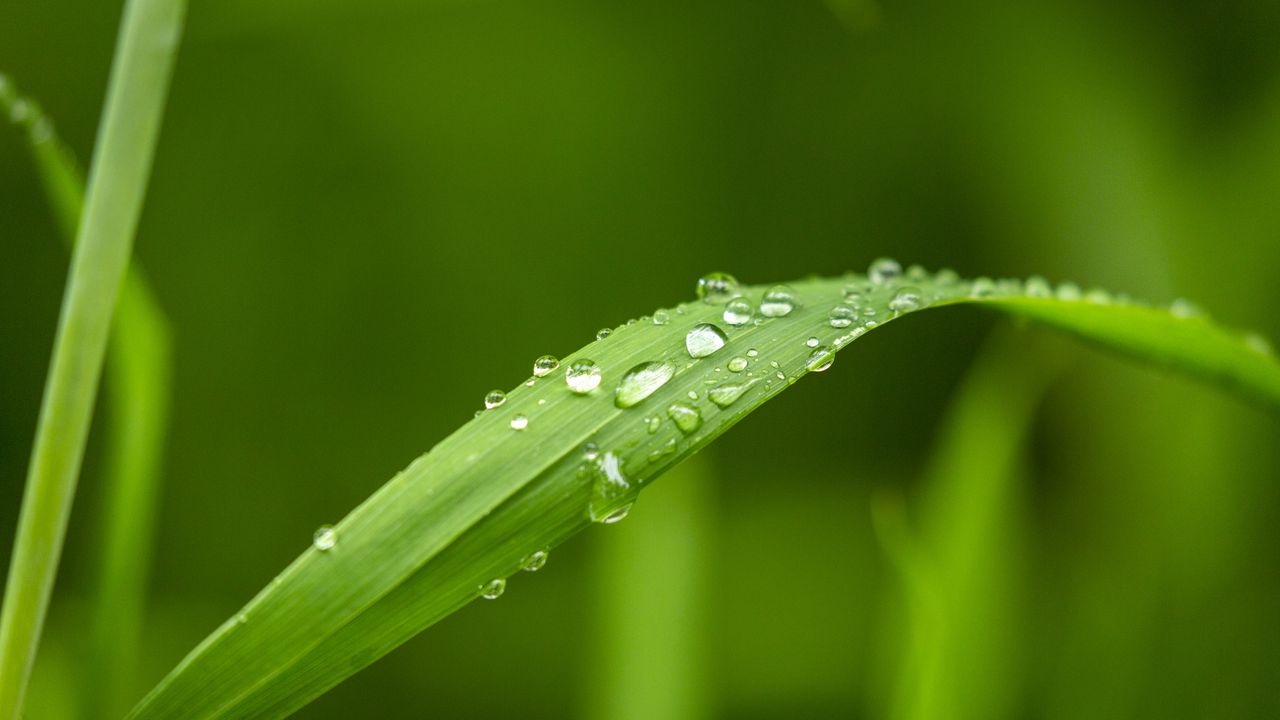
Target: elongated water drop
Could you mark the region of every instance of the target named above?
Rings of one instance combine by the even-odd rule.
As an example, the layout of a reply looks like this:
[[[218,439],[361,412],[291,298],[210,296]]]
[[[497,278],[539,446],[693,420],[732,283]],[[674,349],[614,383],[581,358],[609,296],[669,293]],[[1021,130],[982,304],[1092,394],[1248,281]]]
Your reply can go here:
[[[738,292],[738,281],[730,274],[719,272],[714,272],[703,276],[697,281],[696,290],[697,297],[709,304],[723,304],[729,301]]]
[[[739,373],[746,369],[748,365],[748,361],[742,357],[733,357],[726,366],[732,372]]]
[[[668,407],[667,413],[680,431],[686,435],[696,432],[702,425],[703,420],[697,408],[683,402],[675,402]]]
[[[624,474],[622,461],[614,452],[610,451],[600,456],[589,468],[593,480],[591,497],[588,508],[589,517],[595,522],[610,522],[606,519],[623,506],[629,506],[638,490]]]
[[[753,379],[748,380],[728,382],[708,390],[708,397],[713,403],[722,408],[727,408],[735,402],[753,385],[759,380]]]
[[[630,369],[623,377],[615,391],[615,405],[620,408],[629,408],[644,400],[668,382],[675,373],[675,364],[663,361],[650,361],[638,365]]]
[[[880,258],[871,263],[868,269],[868,277],[871,282],[878,285],[883,285],[896,281],[902,274],[902,270],[901,266],[897,261],[890,258]]]
[[[889,303],[889,309],[896,313],[909,312],[920,309],[924,304],[924,300],[922,292],[918,288],[912,287],[903,287],[895,292]]]
[[[485,395],[484,404],[486,409],[492,409],[502,405],[506,400],[506,396],[504,392],[500,390],[493,390]]]
[[[635,502],[630,502],[620,507],[616,510],[598,520],[603,524],[613,524],[619,522],[627,517]]]
[[[529,424],[529,420],[527,416],[522,414],[517,414],[510,420],[510,426],[513,430],[522,431],[526,429]]]
[[[655,415],[644,418],[644,420],[648,434],[655,434],[660,428],[662,420],[660,416]]]
[[[685,341],[687,351],[692,358],[701,358],[709,356],[724,347],[728,340],[724,332],[715,325],[708,323],[702,323],[697,325],[687,333]]]
[[[793,311],[797,304],[796,293],[786,285],[776,285],[767,290],[760,303],[760,311],[762,315],[773,318],[786,316]]]
[[[602,380],[602,370],[593,360],[583,358],[572,362],[566,370],[565,378],[568,388],[574,393],[580,395],[590,393],[600,385]]]
[[[496,578],[480,587],[480,594],[484,599],[493,600],[498,598],[505,592],[506,586],[506,580],[503,578]]]
[[[823,372],[831,367],[835,358],[835,351],[831,348],[827,346],[821,346],[814,350],[810,355],[806,362],[806,367],[809,371],[816,372]]]
[[[537,550],[524,558],[521,562],[520,566],[521,570],[528,572],[536,572],[546,565],[549,554],[547,550]]]
[[[732,326],[739,326],[744,325],[751,321],[753,313],[753,309],[751,304],[745,297],[739,296],[730,300],[723,311],[722,317],[724,322]]]
[[[828,317],[829,325],[834,328],[846,328],[853,324],[857,317],[857,311],[851,307],[844,305],[837,305],[830,310]]]
[[[335,547],[337,540],[337,536],[336,529],[331,525],[322,525],[317,529],[313,535],[313,544],[316,549],[320,551],[327,551]]]
[[[537,377],[544,377],[555,371],[559,366],[559,361],[556,357],[549,355],[543,355],[535,360],[533,367],[533,374]]]

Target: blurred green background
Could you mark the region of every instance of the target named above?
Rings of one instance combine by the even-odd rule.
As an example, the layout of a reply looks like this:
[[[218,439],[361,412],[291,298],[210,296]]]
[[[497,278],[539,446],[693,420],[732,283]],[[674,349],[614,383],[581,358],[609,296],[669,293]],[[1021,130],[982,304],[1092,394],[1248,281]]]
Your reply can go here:
[[[977,2],[839,0],[676,3],[229,0],[192,3],[136,249],[174,328],[177,365],[154,569],[137,691],[139,695],[306,546],[316,525],[338,519],[408,462],[472,416],[486,390],[516,385],[540,353],[567,354],[605,327],[689,297],[698,274],[724,269],[751,283],[862,269],[879,254],[972,275],[1043,275],[1107,287],[1159,302],[1189,296],[1222,321],[1280,339],[1280,5],[1270,0]],[[1003,321],[963,308],[923,314],[862,339],[826,374],[799,384],[704,451],[697,466],[652,487],[624,524],[593,529],[556,551],[541,574],[516,578],[501,602],[472,604],[304,709],[301,718],[622,717],[665,692],[653,668],[684,667],[685,718],[914,717],[910,655],[938,639],[910,640],[909,596],[892,537],[928,517],[972,519],[963,501],[935,502],[948,471],[940,437],[971,365],[1052,366],[1010,434],[975,432],[951,451],[983,471],[984,452],[1008,440],[1006,496],[989,524],[980,568],[965,576],[977,594],[936,674],[952,693],[937,717],[1280,718],[1280,429],[1274,419],[1213,392],[1029,330],[988,344],[982,338]],[[7,562],[68,260],[18,130],[0,125],[0,533]],[[121,3],[9,0],[0,9],[0,68],[43,105],[84,163],[90,156]],[[101,465],[101,424],[96,424],[27,716],[65,718],[77,680]],[[999,428],[1002,383],[988,383],[989,407],[967,408],[970,426]],[[649,625],[642,609],[665,597],[680,623]],[[646,661],[619,672],[609,653],[631,646]]]

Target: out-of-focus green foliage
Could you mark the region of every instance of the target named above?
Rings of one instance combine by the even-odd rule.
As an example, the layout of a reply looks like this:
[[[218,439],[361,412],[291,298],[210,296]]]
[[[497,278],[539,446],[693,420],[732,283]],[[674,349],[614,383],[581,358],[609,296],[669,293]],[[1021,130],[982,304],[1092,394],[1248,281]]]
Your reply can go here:
[[[316,526],[339,516],[467,418],[485,391],[526,373],[533,356],[580,347],[598,329],[686,295],[692,278],[715,268],[758,279],[841,272],[849,261],[886,254],[961,271],[1083,279],[1161,302],[1183,293],[1229,324],[1280,338],[1275,270],[1280,263],[1280,12],[1275,3],[876,3],[703,4],[287,2],[200,4],[191,14],[137,245],[176,332],[175,410],[138,696],[302,549]],[[1273,680],[1280,670],[1278,446],[1274,419],[1202,389],[1091,354],[1050,392],[1031,437],[1024,505],[1010,521],[1026,529],[1025,619],[1012,716],[1263,717],[1280,713]],[[938,418],[989,318],[949,311],[868,336],[822,383],[801,383],[708,449],[718,491],[707,626],[712,707],[721,718],[873,716],[895,669],[875,641],[899,594],[868,520],[873,487],[913,497]],[[303,717],[573,716],[594,674],[590,539],[562,545],[546,570],[513,586],[500,601],[466,608],[308,707]],[[0,537],[11,537],[66,265],[20,136],[0,131],[0,508]],[[120,5],[18,1],[1,11],[0,65],[45,105],[78,155],[89,157]],[[29,705],[31,718],[59,717],[76,682],[84,604],[97,555],[89,517],[101,504],[102,458],[91,451]]]

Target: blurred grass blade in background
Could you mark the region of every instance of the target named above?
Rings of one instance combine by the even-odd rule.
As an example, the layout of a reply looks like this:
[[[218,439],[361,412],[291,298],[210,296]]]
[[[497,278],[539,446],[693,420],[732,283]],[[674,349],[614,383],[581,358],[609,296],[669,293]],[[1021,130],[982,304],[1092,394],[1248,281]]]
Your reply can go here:
[[[172,348],[168,325],[145,274],[136,261],[127,268],[111,328],[105,363],[107,402],[107,463],[102,479],[104,501],[96,519],[99,550],[91,599],[82,687],[78,700],[83,717],[118,716],[126,713],[138,690],[135,674],[154,530],[160,468],[169,407]],[[60,140],[51,121],[35,101],[19,94],[10,79],[0,74],[0,109],[25,128],[36,170],[68,249],[73,247],[84,199],[84,181],[72,151]]]
[[[1026,541],[1017,534],[1021,511],[1019,481],[1024,478],[1022,457],[1037,409],[1068,356],[1059,348],[1047,352],[1044,343],[1000,328],[988,339],[947,410],[924,479],[914,533],[901,515],[878,517],[876,527],[889,531],[881,534],[903,577],[908,613],[900,630],[902,662],[890,716],[904,720],[931,720],[943,718],[999,718],[1016,716],[1016,692],[1024,684],[1014,646],[1019,616],[1013,589],[1021,584],[1016,564]]]
[[[1259,342],[1219,327],[1200,315],[1144,306],[1064,285],[1055,291],[1041,280],[963,281],[947,270],[934,275],[881,259],[866,274],[772,286],[741,287],[730,277],[715,273],[698,282],[701,299],[627,323],[563,359],[540,358],[527,382],[506,393],[495,391],[484,400],[487,409],[401,472],[334,527],[322,527],[310,548],[185,658],[133,712],[135,718],[287,715],[427,627],[478,597],[497,597],[532,554],[555,546],[593,521],[608,523],[627,511],[640,489],[803,376],[831,368],[836,352],[870,330],[918,310],[962,303],[978,304],[1036,320],[1125,353],[1182,371],[1280,411],[1280,366]]]
[[[185,8],[182,0],[130,0],[125,8],[93,162],[83,218],[79,225],[11,562],[0,624],[0,717],[19,717],[54,581],[76,485],[119,286],[126,269],[149,175]],[[66,228],[74,214],[74,184],[65,174],[55,169],[49,179],[61,224]]]

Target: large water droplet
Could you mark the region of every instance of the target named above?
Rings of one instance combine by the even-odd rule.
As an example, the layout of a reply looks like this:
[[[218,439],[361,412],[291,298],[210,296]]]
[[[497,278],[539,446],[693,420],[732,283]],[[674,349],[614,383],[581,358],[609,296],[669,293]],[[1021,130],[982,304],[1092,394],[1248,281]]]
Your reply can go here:
[[[337,540],[337,536],[336,529],[330,525],[323,525],[317,529],[313,535],[313,546],[320,551],[327,551],[335,547]]]
[[[506,400],[506,396],[504,392],[500,390],[492,390],[484,397],[484,404],[486,409],[493,409],[503,404]]]
[[[529,424],[529,420],[527,416],[522,414],[517,414],[510,420],[510,426],[513,430],[522,431],[526,429]]]
[[[924,300],[922,292],[918,288],[912,287],[903,287],[894,293],[893,297],[889,300],[889,309],[896,313],[909,312],[920,309],[924,304]]]
[[[871,282],[880,285],[887,284],[897,280],[902,274],[902,270],[901,266],[897,261],[890,258],[880,258],[871,263],[868,270],[868,277]]]
[[[686,335],[686,348],[690,356],[694,358],[701,358],[709,356],[724,347],[728,339],[723,331],[715,325],[707,323],[701,323],[692,328]]]
[[[831,348],[827,346],[821,346],[812,352],[806,362],[806,367],[809,371],[816,372],[823,372],[831,367],[835,358],[835,351]]]
[[[556,357],[549,355],[543,355],[535,360],[533,367],[533,374],[537,377],[544,377],[555,371],[559,366],[559,361]]]
[[[506,586],[506,580],[503,578],[496,578],[480,587],[480,594],[484,599],[493,600],[498,598],[505,592]]]
[[[730,274],[719,272],[714,272],[703,276],[698,281],[696,287],[697,297],[710,304],[722,304],[727,302],[738,292],[738,281]]]
[[[644,400],[665,384],[673,377],[676,368],[673,363],[662,361],[650,361],[638,365],[628,370],[615,390],[615,405],[620,408],[629,408]]]
[[[708,397],[713,403],[722,408],[727,408],[739,399],[750,387],[756,383],[756,379],[728,382],[708,390]]]
[[[722,317],[724,322],[732,326],[739,326],[744,325],[751,321],[753,313],[753,309],[751,303],[744,297],[738,296],[729,301],[725,308]]]
[[[549,555],[548,550],[537,550],[524,558],[521,562],[520,566],[521,570],[528,572],[536,572],[545,566]]]
[[[667,413],[681,432],[687,435],[697,431],[701,426],[703,421],[700,413],[696,407],[683,402],[675,402],[668,407]]]
[[[857,311],[849,306],[843,305],[837,305],[831,309],[828,316],[829,320],[829,325],[834,328],[846,328],[853,324],[857,317]]]
[[[797,304],[796,293],[786,285],[777,285],[770,288],[764,295],[760,304],[760,311],[762,315],[773,318],[786,316],[793,311]]]
[[[618,455],[610,451],[603,454],[589,468],[590,474],[593,478],[592,493],[588,508],[589,515],[594,522],[609,522],[608,517],[624,505],[629,506],[638,490],[624,474],[621,460]]]
[[[565,378],[568,388],[575,394],[586,394],[592,392],[602,383],[602,369],[593,361],[589,359],[580,359],[571,363],[566,370]]]

